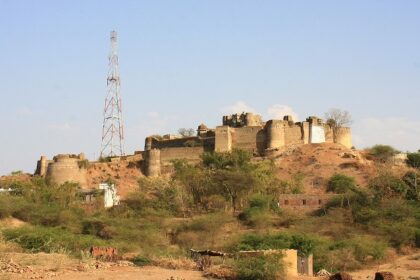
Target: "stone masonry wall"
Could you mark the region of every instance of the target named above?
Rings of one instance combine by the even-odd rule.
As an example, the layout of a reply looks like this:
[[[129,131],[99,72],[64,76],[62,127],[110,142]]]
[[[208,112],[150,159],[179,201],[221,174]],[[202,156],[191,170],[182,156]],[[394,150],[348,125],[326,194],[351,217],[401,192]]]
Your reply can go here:
[[[170,163],[170,161],[178,159],[185,159],[191,161],[198,161],[201,159],[200,157],[205,151],[204,147],[200,146],[202,147],[184,147],[168,148],[164,148],[160,150],[160,156],[161,164],[165,164]]]
[[[262,126],[248,126],[244,127],[236,128],[232,129],[232,147],[252,152],[253,153],[263,154],[265,149],[266,136]]]
[[[76,156],[72,155],[58,155],[54,157],[54,161],[49,164],[46,173],[46,178],[47,182],[54,184],[60,185],[66,182],[72,182],[79,183],[82,188],[87,186],[87,170],[83,165],[79,165],[80,158]]]

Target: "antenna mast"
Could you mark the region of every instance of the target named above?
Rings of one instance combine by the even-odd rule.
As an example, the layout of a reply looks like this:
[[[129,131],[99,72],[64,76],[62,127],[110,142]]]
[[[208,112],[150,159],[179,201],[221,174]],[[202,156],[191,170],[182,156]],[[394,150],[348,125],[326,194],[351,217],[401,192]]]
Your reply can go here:
[[[103,114],[102,142],[100,156],[105,157],[120,156],[124,155],[124,146],[123,144],[124,136],[120,90],[120,85],[119,64],[117,50],[117,31],[111,31],[110,39],[111,43],[111,50],[109,56],[109,70],[107,78],[107,94]]]

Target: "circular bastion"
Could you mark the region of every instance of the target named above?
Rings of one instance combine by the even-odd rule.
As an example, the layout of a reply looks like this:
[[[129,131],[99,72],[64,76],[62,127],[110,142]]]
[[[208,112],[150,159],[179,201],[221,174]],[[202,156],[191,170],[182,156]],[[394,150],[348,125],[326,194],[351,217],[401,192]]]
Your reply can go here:
[[[87,187],[87,173],[86,166],[80,163],[85,159],[77,155],[61,154],[54,157],[53,161],[48,166],[46,174],[46,179],[48,183],[60,185],[66,182],[70,182],[79,183],[81,187]]]

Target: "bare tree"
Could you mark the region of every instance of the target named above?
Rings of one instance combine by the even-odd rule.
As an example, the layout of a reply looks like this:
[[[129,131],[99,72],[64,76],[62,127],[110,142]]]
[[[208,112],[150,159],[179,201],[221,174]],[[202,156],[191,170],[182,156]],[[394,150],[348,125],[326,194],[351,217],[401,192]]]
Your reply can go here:
[[[334,108],[332,108],[326,113],[325,114],[326,123],[332,128],[334,142],[336,141],[338,137],[342,127],[348,126],[352,123],[352,119],[350,113],[347,111]]]
[[[190,137],[195,135],[196,131],[192,128],[181,128],[177,130],[179,131],[178,132],[181,136],[186,137]]]

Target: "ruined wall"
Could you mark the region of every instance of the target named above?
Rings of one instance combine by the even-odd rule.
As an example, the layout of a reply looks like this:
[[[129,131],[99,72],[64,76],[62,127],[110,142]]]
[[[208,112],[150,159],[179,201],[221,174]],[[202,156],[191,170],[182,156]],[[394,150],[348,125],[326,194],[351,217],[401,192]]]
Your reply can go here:
[[[278,197],[279,207],[282,208],[288,209],[315,210],[321,208],[335,195],[326,194],[322,195],[297,194],[283,194]]]
[[[82,188],[87,187],[87,172],[86,167],[82,164],[80,164],[81,160],[85,160],[79,156],[64,154],[66,155],[58,155],[54,157],[53,162],[49,163],[47,168],[46,175],[46,181],[51,184],[56,184],[60,185],[66,182],[72,182],[79,183]]]
[[[264,125],[261,116],[253,113],[249,113],[235,114],[224,116],[223,117],[223,123],[222,121],[223,126],[235,127],[254,126],[260,126]]]
[[[260,115],[258,115],[251,113],[246,113],[246,118],[245,116],[246,122],[245,126],[261,126],[263,122],[262,123],[262,119]]]

